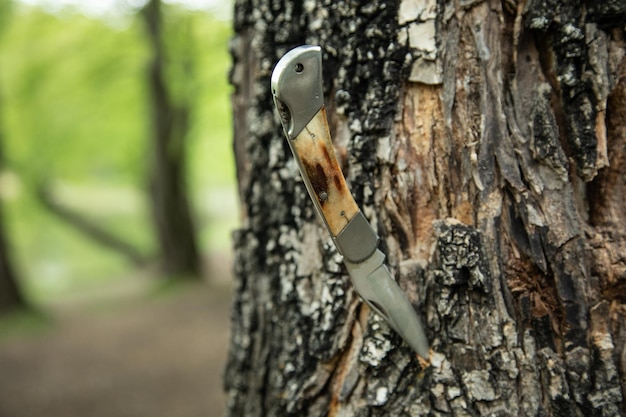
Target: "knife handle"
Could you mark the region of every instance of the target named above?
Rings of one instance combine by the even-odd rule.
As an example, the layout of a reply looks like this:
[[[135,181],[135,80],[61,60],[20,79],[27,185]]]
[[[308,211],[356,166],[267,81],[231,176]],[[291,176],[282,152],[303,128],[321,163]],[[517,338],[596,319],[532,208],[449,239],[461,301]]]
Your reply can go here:
[[[319,110],[294,139],[288,139],[293,152],[297,159],[308,191],[318,210],[333,237],[337,237],[340,233],[360,210],[349,190],[335,154],[330,135],[325,109],[323,105]]]

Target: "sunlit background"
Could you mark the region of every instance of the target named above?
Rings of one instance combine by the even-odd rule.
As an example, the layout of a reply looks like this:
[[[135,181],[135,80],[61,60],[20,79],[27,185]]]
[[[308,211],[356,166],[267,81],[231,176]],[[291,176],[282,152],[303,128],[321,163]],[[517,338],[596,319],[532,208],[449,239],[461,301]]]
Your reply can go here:
[[[3,345],[5,360],[13,364],[24,359],[16,353],[55,339],[57,333],[78,331],[102,320],[127,321],[127,314],[162,320],[177,303],[197,304],[200,327],[210,314],[226,322],[219,328],[221,344],[226,340],[230,261],[231,231],[239,224],[231,139],[232,134],[228,77],[232,3],[227,0],[162,0],[164,42],[167,55],[166,78],[175,95],[185,94],[190,103],[189,128],[184,136],[187,161],[186,180],[196,235],[203,261],[202,290],[165,286],[175,280],[158,269],[158,243],[151,219],[148,183],[151,126],[147,67],[152,53],[141,12],[146,0],[0,0],[0,127],[2,162],[0,166],[0,198],[12,262],[21,287],[31,310],[0,319],[0,379],[16,378],[2,369]],[[53,207],[49,203],[103,229],[147,261],[135,263],[124,254],[100,243]],[[109,410],[108,415],[140,415],[152,409],[129,405],[127,414]],[[194,345],[202,353],[205,341],[176,340],[179,345]],[[221,302],[219,312],[202,309],[218,298]],[[167,329],[150,329],[147,334],[159,334],[167,340]],[[194,410],[168,413],[171,417],[194,415]],[[72,401],[73,390],[67,387],[63,401]],[[221,388],[195,387],[209,397],[208,390]],[[0,417],[8,411],[0,403]],[[38,382],[32,380],[29,385],[36,391]],[[19,393],[28,402],[29,391]],[[127,334],[141,334],[137,330],[127,329]]]
[[[37,201],[34,189],[39,180],[54,182],[57,197],[64,204],[107,225],[111,231],[147,255],[156,250],[145,195],[149,140],[146,84],[147,40],[137,12],[143,1],[24,0],[16,5],[0,36],[0,85],[6,169],[2,173],[0,186],[10,234],[25,288],[35,301],[46,301],[68,291],[124,275],[132,266],[121,256],[100,246],[51,213]],[[191,127],[187,138],[188,184],[194,207],[198,235],[204,252],[229,250],[230,241],[229,231],[237,221],[231,141],[231,124],[228,80],[229,57],[227,43],[230,36],[229,7],[224,1],[180,0],[165,2],[171,4],[172,25],[181,25],[171,31],[182,38],[176,40],[192,51],[192,75],[193,103]]]

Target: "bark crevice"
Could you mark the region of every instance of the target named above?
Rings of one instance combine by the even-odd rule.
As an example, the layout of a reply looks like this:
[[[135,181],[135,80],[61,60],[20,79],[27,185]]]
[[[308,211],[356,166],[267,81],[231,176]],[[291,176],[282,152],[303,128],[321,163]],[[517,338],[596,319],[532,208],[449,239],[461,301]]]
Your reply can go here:
[[[607,223],[622,200],[614,196],[593,202],[594,188],[621,191],[619,171],[604,163],[618,164],[624,150],[618,133],[624,125],[617,67],[623,56],[623,25],[616,24],[622,9],[554,0],[442,2],[436,0],[356,3],[348,1],[303,2],[301,11],[289,2],[237,1],[237,43],[236,78],[238,108],[237,147],[244,153],[241,185],[247,220],[235,241],[238,263],[232,351],[228,367],[229,415],[259,415],[237,413],[244,402],[257,403],[259,392],[248,392],[256,367],[265,367],[265,415],[331,416],[426,415],[612,416],[623,413],[626,326],[620,288],[624,271],[618,223]],[[425,316],[433,350],[430,367],[422,369],[410,350],[388,326],[355,297],[334,246],[316,218],[271,108],[268,79],[273,64],[288,48],[302,42],[322,44],[327,110],[343,170],[359,204],[378,232],[390,269],[418,311]],[[269,339],[267,364],[251,362],[250,353],[255,339]],[[249,325],[253,319],[272,322],[264,327]]]

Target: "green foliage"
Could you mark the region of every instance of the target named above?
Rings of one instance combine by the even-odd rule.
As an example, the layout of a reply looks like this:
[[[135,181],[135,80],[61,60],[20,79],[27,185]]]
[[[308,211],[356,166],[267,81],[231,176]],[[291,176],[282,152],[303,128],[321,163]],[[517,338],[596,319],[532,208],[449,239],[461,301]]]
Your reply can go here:
[[[149,56],[143,23],[138,16],[130,16],[113,22],[91,18],[69,10],[57,16],[24,6],[16,7],[11,18],[4,22],[0,40],[0,125],[4,135],[7,172],[0,172],[0,197],[5,199],[8,225],[19,267],[28,279],[27,288],[36,299],[45,299],[79,283],[86,285],[125,274],[129,267],[122,258],[95,245],[45,212],[33,196],[36,183],[49,180],[61,186],[63,200],[149,253],[155,249],[144,193],[147,172],[149,115],[146,72]],[[166,16],[166,44],[169,51],[168,75],[176,81],[173,96],[188,95],[192,97],[191,131],[186,145],[190,167],[188,184],[194,196],[210,186],[233,184],[234,170],[231,146],[231,121],[227,73],[230,62],[227,47],[231,25],[206,13],[168,6],[163,9]],[[0,17],[8,3],[0,0]]]
[[[102,21],[91,19],[79,14],[55,17],[34,8],[16,15],[7,27],[0,51],[0,83],[5,101],[4,122],[9,137],[7,151],[11,165],[24,177],[46,178],[51,177],[72,181],[134,182],[145,172],[147,124],[146,68],[148,56],[142,22],[135,17],[126,28],[118,29]],[[203,13],[179,10],[171,6],[164,9],[167,14],[167,40],[170,56],[169,75],[184,94],[193,94],[198,107],[193,116],[191,155],[200,154],[204,167],[194,173],[204,180],[221,182],[230,179],[233,172],[230,150],[230,119],[227,76],[229,58],[226,45],[231,32],[228,24]]]
[[[192,175],[197,182],[213,185],[218,184],[222,185],[235,183],[235,174],[232,151],[232,126],[230,97],[231,87],[227,81],[228,72],[230,67],[230,57],[227,47],[228,41],[231,36],[230,26],[225,22],[207,19],[207,15],[197,14],[194,19],[193,25],[195,44],[197,92],[195,111],[192,122],[192,149],[190,161],[193,170]]]
[[[10,18],[13,4],[10,0],[0,0],[0,36],[1,34],[2,28],[4,28],[8,19]]]
[[[7,152],[9,161],[26,180],[51,177],[72,180],[92,179],[126,181],[136,178],[142,167],[145,122],[143,85],[140,81],[143,74],[145,48],[135,24],[123,31],[113,30],[103,22],[89,19],[81,15],[67,16],[62,20],[32,8],[29,13],[20,14],[9,25],[0,57],[1,83],[6,98],[5,123],[8,139]]]

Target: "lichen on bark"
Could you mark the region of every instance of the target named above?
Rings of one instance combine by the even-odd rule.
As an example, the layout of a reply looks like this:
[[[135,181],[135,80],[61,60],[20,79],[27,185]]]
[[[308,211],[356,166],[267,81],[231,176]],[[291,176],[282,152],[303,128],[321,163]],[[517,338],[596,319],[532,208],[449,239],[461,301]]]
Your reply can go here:
[[[522,416],[623,415],[626,335],[623,258],[625,209],[619,197],[626,193],[622,174],[624,135],[624,10],[620,3],[546,0],[508,1],[305,1],[240,0],[236,2],[233,73],[236,147],[244,221],[234,240],[236,256],[232,340],[225,381],[228,394],[228,416],[518,415]],[[338,159],[356,200],[378,232],[390,269],[425,322],[433,350],[428,367],[422,367],[407,345],[355,295],[333,243],[313,210],[272,108],[268,81],[274,64],[288,49],[303,43],[323,46],[325,102]]]

